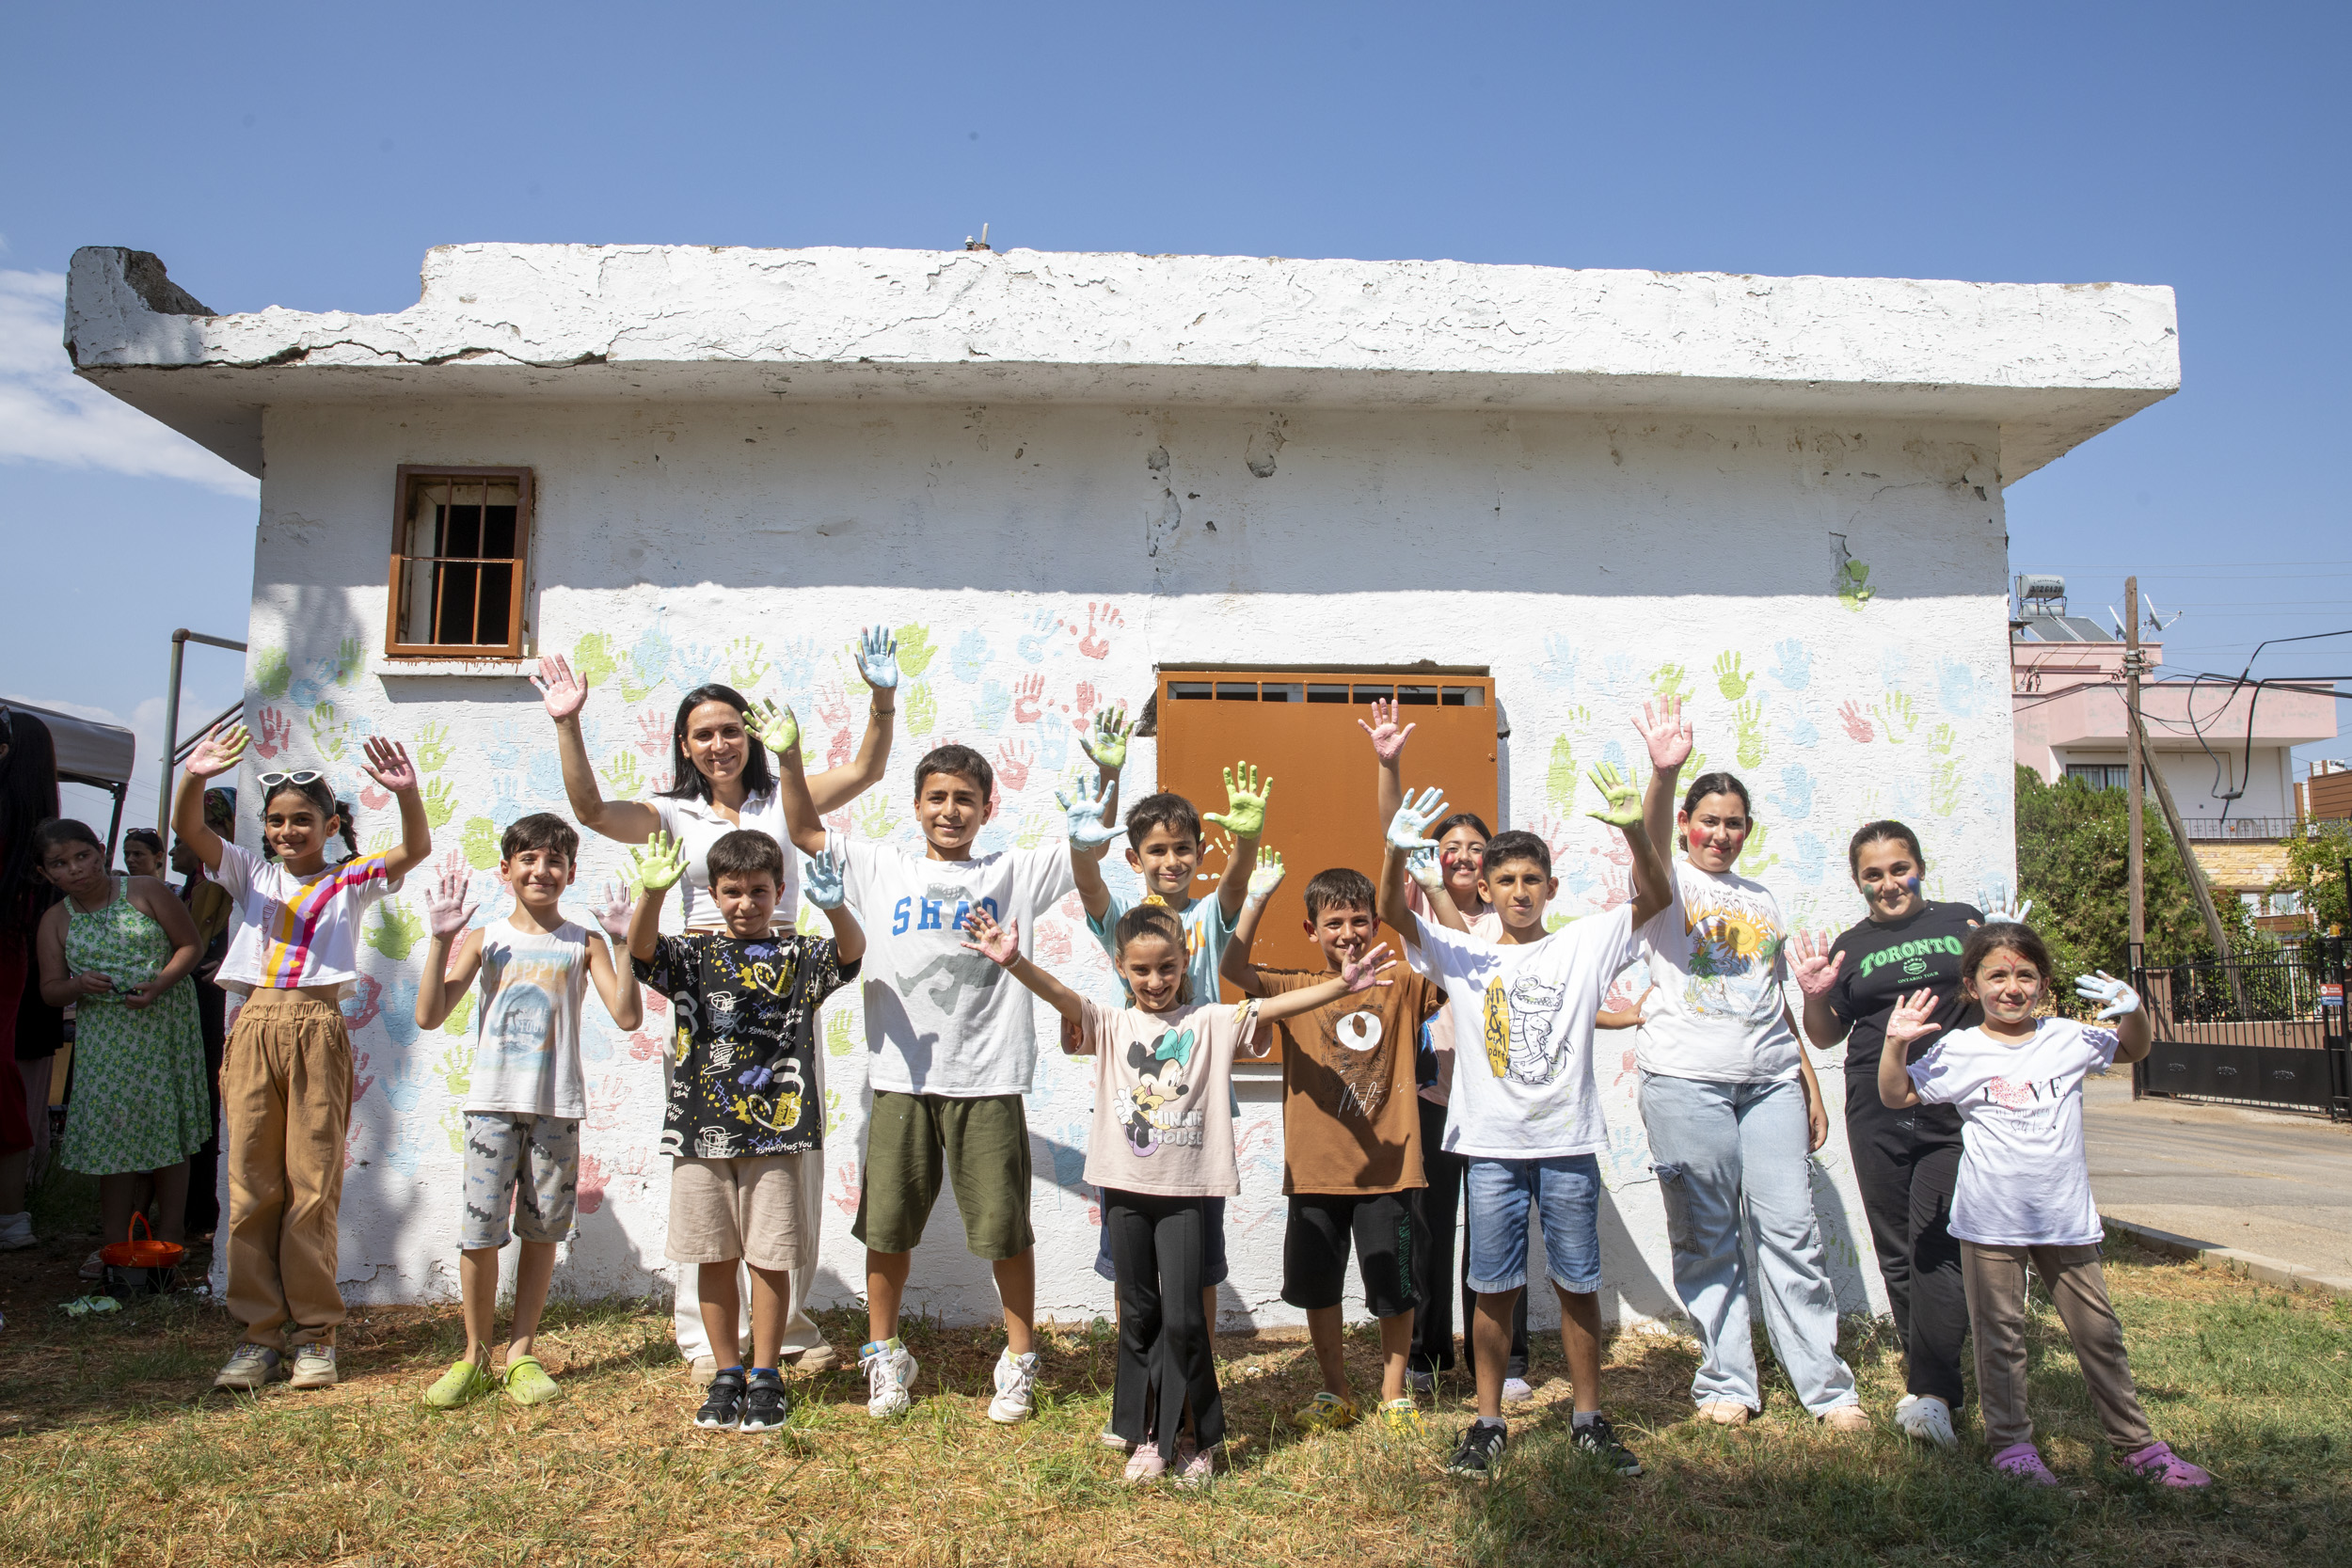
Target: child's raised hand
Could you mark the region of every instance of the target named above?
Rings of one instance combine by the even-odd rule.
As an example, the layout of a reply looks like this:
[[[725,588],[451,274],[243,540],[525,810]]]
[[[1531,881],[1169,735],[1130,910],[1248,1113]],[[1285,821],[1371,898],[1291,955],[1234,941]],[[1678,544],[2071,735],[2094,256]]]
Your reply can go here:
[[[1098,780],[1094,794],[1089,796],[1084,782],[1074,783],[1075,800],[1057,789],[1056,798],[1066,817],[1068,837],[1073,848],[1083,851],[1097,850],[1123,832],[1116,823],[1104,823],[1101,819],[1110,800],[1115,784],[1106,777]]]
[[[1939,1004],[1931,990],[1923,989],[1899,999],[1890,1014],[1885,1030],[1885,1039],[1906,1048],[1914,1042],[1935,1032],[1937,1025],[1931,1021]]]
[[[1406,864],[1406,873],[1429,896],[1435,897],[1445,894],[1445,873],[1436,845],[1424,843],[1408,853]]]
[[[413,793],[419,786],[419,773],[400,743],[371,736],[365,742],[362,768],[380,786],[394,794]]]
[[[1248,880],[1246,897],[1248,903],[1262,904],[1268,900],[1284,879],[1285,869],[1280,852],[1266,848],[1260,848],[1256,864]]]
[[[1654,769],[1678,769],[1688,759],[1693,748],[1692,728],[1688,719],[1681,714],[1681,700],[1676,695],[1665,695],[1645,705],[1633,725],[1644,739]]]
[[[1603,799],[1604,806],[1585,815],[1621,829],[1630,829],[1642,823],[1641,795],[1632,783],[1619,774],[1613,765],[1603,762],[1587,774],[1587,778]]]
[[[542,694],[545,708],[550,719],[559,722],[579,713],[584,705],[589,688],[573,671],[562,656],[541,656],[532,683]]]
[[[900,679],[897,641],[885,626],[877,626],[863,632],[857,645],[855,657],[859,673],[869,688],[879,691],[896,689]]]
[[[1256,768],[1244,761],[1237,761],[1233,768],[1224,770],[1224,783],[1229,798],[1228,811],[1223,814],[1207,814],[1203,819],[1222,827],[1237,840],[1257,838],[1263,833],[1271,782],[1270,776],[1261,784]]]
[[[2074,990],[2084,1001],[2106,1004],[2096,1015],[2101,1022],[2110,1022],[2138,1011],[2141,1006],[2140,996],[2130,985],[2108,975],[2102,970],[2090,974],[2076,977]]]
[[[251,743],[251,734],[241,721],[233,721],[201,737],[185,764],[186,772],[195,777],[210,778],[235,769]]]
[[[1838,976],[1844,955],[1832,952],[1833,941],[1825,934],[1808,934],[1801,931],[1790,937],[1786,952],[1792,976],[1807,997],[1823,997],[1832,990]]]
[[[429,933],[436,938],[454,937],[466,929],[476,909],[470,897],[471,872],[461,855],[453,852],[441,861],[437,876],[421,890]]]
[[[1983,915],[1983,925],[2001,923],[2025,925],[2033,906],[2031,899],[2013,904],[2006,882],[1995,882],[1990,892],[1979,891],[1979,904]]]
[[[1435,841],[1425,837],[1427,828],[1446,812],[1446,804],[1438,787],[1428,786],[1416,798],[1408,791],[1386,830],[1386,843],[1407,855],[1425,846],[1435,850]]]
[[[1123,703],[1115,707],[1107,706],[1096,710],[1089,726],[1081,733],[1080,745],[1085,753],[1105,773],[1116,773],[1123,768],[1133,726]]]
[[[846,889],[841,863],[829,846],[826,853],[814,859],[803,857],[802,889],[809,902],[817,908],[829,911],[840,908],[846,900]]]
[[[1400,705],[1393,701],[1375,700],[1373,705],[1373,719],[1370,724],[1359,720],[1359,726],[1370,736],[1377,759],[1384,764],[1392,762],[1400,755],[1415,724],[1406,724],[1400,729],[1397,724]]]
[[[644,845],[628,851],[628,861],[631,879],[646,894],[662,892],[675,884],[686,874],[687,859],[683,845],[670,834],[656,830]]]
[[[970,938],[960,944],[966,950],[977,952],[1001,967],[1009,968],[1020,957],[1017,925],[999,926],[984,909],[975,908],[967,915],[964,929]]]
[[[1384,942],[1367,949],[1355,958],[1342,962],[1341,976],[1346,985],[1348,994],[1357,994],[1377,986],[1387,986],[1394,983],[1384,977],[1385,972],[1395,965],[1388,943]]]
[[[800,730],[795,714],[789,706],[779,708],[772,699],[763,699],[743,715],[744,727],[773,753],[782,756],[795,752],[799,745]]]
[[[596,911],[596,923],[617,943],[626,945],[631,915],[631,901],[625,886],[617,880],[608,879]]]

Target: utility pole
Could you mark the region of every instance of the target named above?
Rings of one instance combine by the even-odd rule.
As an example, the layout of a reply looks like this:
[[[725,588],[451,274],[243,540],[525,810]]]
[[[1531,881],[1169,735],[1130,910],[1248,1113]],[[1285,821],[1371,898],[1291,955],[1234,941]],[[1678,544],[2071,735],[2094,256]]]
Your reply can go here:
[[[2127,768],[2129,941],[2133,964],[2145,963],[2145,934],[2143,814],[2144,763],[2138,738],[2141,733],[2141,689],[2142,655],[2140,643],[2137,580],[2136,575],[2127,578],[2125,587],[2125,652],[2123,663],[2127,714]]]
[[[2135,724],[2133,742],[2135,756],[2140,759],[2153,784],[2169,831],[2188,879],[2209,937],[2223,966],[2239,1019],[2248,1017],[2241,976],[2233,958],[2226,930],[2220,922],[2207,879],[2196,858],[2167,782],[2149,755],[2144,727]]]

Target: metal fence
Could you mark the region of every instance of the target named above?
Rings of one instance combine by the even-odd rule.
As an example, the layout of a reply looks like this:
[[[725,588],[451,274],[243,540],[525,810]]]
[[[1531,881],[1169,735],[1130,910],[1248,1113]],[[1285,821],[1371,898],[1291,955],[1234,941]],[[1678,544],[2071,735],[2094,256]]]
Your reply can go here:
[[[2344,999],[2346,943],[2342,939],[2313,938],[2295,949],[2254,962],[2206,959],[2165,965],[2134,963],[2135,975],[2156,1037],[2150,1055],[2135,1067],[2135,1096],[2152,1094],[2322,1113],[2335,1119],[2352,1118],[2352,1068],[2348,1068]]]
[[[2261,841],[2319,836],[2316,824],[2300,818],[2250,816],[2221,819],[2185,818],[2182,823],[2183,834],[2189,840]]]

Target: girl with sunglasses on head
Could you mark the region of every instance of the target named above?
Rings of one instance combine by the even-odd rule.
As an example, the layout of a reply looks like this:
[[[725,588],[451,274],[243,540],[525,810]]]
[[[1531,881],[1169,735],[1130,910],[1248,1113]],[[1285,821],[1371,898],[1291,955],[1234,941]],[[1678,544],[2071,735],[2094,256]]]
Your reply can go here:
[[[400,744],[369,737],[363,769],[398,801],[403,839],[389,851],[328,861],[348,816],[321,773],[310,769],[259,774],[262,838],[276,859],[268,862],[221,836],[205,818],[205,782],[236,767],[251,739],[241,723],[206,736],[190,757],[174,805],[173,829],[234,902],[229,946],[216,975],[222,988],[246,996],[230,1032],[221,1084],[229,1170],[228,1301],[244,1337],[215,1381],[216,1387],[250,1390],[290,1373],[294,1387],[325,1387],[337,1382],[333,1336],[345,1313],[337,1282],[339,1211],[354,1061],[340,1001],[356,988],[358,931],[367,911],[431,854],[431,832],[415,769]]]

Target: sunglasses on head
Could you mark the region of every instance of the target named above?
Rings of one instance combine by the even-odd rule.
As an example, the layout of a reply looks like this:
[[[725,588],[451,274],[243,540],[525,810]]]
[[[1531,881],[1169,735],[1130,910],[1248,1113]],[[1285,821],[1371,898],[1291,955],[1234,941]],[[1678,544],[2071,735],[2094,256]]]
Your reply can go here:
[[[302,769],[292,771],[273,771],[259,773],[258,782],[266,788],[274,789],[283,785],[304,786],[321,781],[324,776],[321,771],[313,769]]]

